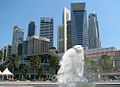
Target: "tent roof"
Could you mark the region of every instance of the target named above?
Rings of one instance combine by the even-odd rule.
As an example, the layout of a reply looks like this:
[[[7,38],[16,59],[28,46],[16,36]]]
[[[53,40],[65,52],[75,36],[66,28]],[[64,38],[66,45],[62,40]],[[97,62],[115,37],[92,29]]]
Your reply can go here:
[[[2,74],[5,75],[13,75],[8,69],[7,67],[3,72]]]

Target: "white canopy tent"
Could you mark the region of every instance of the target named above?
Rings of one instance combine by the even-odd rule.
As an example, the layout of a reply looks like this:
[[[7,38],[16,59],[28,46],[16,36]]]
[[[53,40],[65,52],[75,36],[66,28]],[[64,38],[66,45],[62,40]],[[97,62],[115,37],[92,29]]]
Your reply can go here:
[[[7,67],[1,74],[2,76],[2,81],[5,77],[6,76],[8,77],[6,78],[8,81],[10,75],[11,80],[12,78],[13,80],[13,75],[9,70]],[[11,78],[11,76],[12,76],[12,77]]]
[[[2,73],[2,75],[13,75],[8,69],[7,67]]]

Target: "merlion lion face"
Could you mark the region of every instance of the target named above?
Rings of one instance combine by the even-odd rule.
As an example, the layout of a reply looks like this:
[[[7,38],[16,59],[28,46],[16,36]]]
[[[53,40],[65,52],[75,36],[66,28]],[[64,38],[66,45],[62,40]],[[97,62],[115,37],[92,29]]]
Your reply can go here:
[[[74,48],[73,49],[77,52],[81,53],[81,52],[83,48],[82,49],[81,45],[76,45],[72,47]]]

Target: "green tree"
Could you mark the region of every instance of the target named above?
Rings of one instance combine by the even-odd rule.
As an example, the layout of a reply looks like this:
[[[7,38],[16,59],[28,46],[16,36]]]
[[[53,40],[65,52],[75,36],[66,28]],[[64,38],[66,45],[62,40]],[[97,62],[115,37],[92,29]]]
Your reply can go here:
[[[113,69],[113,63],[111,57],[106,55],[102,55],[99,60],[100,69],[103,70],[109,70]]]
[[[59,62],[60,58],[56,56],[51,56],[50,59],[50,64],[51,68],[53,68],[55,72],[56,75],[59,68]]]
[[[12,54],[11,58],[9,62],[10,64],[10,68],[11,66],[13,73],[15,70],[16,67],[18,70],[20,62],[19,61],[19,56],[15,54]]]
[[[38,73],[39,79],[43,80],[45,74],[45,70],[43,64],[41,64],[38,69]]]
[[[0,66],[0,71],[3,71],[5,68],[3,64],[1,65]]]
[[[99,67],[98,65],[98,61],[97,60],[85,58],[85,69],[87,72],[92,71],[92,72],[96,72]]]
[[[32,55],[30,59],[31,61],[31,65],[34,71],[34,73],[35,74],[39,67],[41,63],[40,57],[37,55],[33,55],[33,57]],[[35,79],[35,75],[34,75],[34,79]]]
[[[24,80],[27,74],[27,68],[24,64],[20,64],[19,68],[20,72],[20,73],[22,76],[22,78],[20,79]]]

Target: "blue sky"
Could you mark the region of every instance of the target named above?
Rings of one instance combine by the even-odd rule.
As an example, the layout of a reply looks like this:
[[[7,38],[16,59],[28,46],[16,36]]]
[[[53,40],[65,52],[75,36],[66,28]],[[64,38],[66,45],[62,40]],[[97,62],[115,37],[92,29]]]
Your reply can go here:
[[[8,44],[11,44],[12,40],[12,36],[13,30],[14,25],[18,25],[24,29],[25,29],[25,39],[27,35],[28,25],[28,23],[31,21],[36,21],[37,35],[39,35],[40,25],[40,17],[44,17],[42,16],[49,17],[53,17],[54,19],[54,34],[55,32],[54,38],[55,46],[57,46],[57,26],[61,24],[62,20],[62,11],[64,7],[70,9],[70,3],[82,2],[86,2],[86,6],[87,14],[92,13],[92,12],[97,13],[99,25],[100,37],[102,43],[102,47],[109,47],[113,46],[117,48],[120,48],[120,38],[119,40],[120,34],[119,34],[120,32],[120,0],[0,0],[0,48]]]

